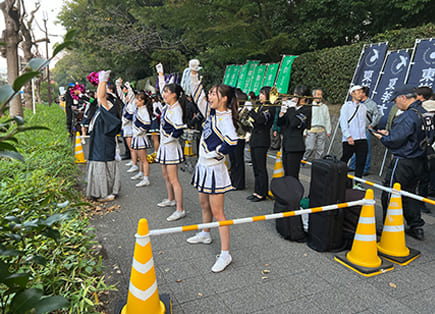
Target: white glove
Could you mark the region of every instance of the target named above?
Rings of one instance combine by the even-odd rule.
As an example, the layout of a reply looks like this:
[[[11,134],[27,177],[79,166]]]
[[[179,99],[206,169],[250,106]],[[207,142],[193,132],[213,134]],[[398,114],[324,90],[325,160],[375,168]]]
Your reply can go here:
[[[115,82],[116,86],[121,86],[122,85],[122,81],[119,77]]]
[[[286,113],[288,108],[286,107],[288,106],[283,103],[283,105],[281,107],[280,113],[286,114],[284,113]]]
[[[156,69],[158,73],[164,73],[163,67],[162,63],[159,63],[156,65]]]
[[[110,76],[111,70],[103,71],[103,70],[99,72],[99,82],[106,82],[108,81]]]
[[[214,158],[219,159],[223,157],[216,151],[213,151],[206,153],[205,156],[207,159],[212,159]]]

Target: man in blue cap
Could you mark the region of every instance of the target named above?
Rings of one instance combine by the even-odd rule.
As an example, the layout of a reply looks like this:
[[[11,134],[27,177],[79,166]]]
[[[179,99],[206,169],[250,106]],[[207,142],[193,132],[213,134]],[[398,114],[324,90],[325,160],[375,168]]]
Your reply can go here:
[[[422,177],[427,169],[425,150],[420,144],[425,138],[425,134],[423,122],[418,112],[423,114],[427,111],[421,106],[421,101],[416,99],[416,89],[412,86],[408,85],[404,85],[397,88],[393,93],[391,99],[403,113],[395,119],[389,132],[385,130],[380,130],[374,134],[393,154],[382,185],[392,188],[395,182],[401,183],[401,189],[413,193],[415,193],[418,182]],[[422,228],[424,221],[421,217],[420,207],[417,201],[407,197],[403,197],[403,213],[408,226],[405,233],[419,240],[424,240],[424,232]],[[384,217],[385,218],[391,193],[383,192],[381,197],[383,209]]]

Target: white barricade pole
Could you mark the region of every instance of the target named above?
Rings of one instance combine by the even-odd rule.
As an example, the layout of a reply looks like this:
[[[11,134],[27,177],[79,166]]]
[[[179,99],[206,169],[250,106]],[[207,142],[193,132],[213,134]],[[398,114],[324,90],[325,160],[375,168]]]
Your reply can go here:
[[[367,199],[363,199],[361,200],[325,206],[286,212],[278,213],[267,215],[256,216],[236,219],[232,220],[227,220],[219,222],[214,222],[169,228],[152,230],[149,231],[149,235],[152,236],[182,232],[199,230],[207,228],[215,228],[219,227],[253,222],[277,219],[282,218],[296,216],[304,214],[316,213],[319,212],[349,207],[360,205],[374,205],[376,201]],[[141,237],[140,235],[136,235],[137,239]]]

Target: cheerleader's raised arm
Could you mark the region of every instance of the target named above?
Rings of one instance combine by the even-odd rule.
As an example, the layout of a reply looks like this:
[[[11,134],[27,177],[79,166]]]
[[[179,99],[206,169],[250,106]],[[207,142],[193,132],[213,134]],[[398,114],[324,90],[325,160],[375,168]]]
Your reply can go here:
[[[207,101],[205,92],[200,80],[198,76],[198,73],[192,70],[191,75],[191,83],[192,97],[194,101],[197,105],[203,116],[207,119],[208,115],[209,115],[210,107]]]

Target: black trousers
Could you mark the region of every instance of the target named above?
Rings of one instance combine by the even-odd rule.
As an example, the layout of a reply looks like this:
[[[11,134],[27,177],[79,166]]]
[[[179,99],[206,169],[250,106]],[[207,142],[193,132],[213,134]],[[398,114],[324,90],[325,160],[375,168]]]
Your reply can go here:
[[[355,153],[355,159],[356,163],[355,168],[355,176],[361,178],[363,177],[365,163],[368,151],[368,145],[367,140],[363,139],[364,140],[355,140],[353,145],[351,145],[347,142],[343,142],[343,154],[340,161],[347,163],[353,154]]]
[[[244,157],[245,139],[239,139],[237,145],[234,150],[229,154],[230,164],[230,177],[233,188],[234,186],[237,190],[241,190],[245,188],[245,168]]]
[[[251,147],[251,156],[254,174],[255,182],[255,187],[254,192],[263,197],[266,197],[268,194],[268,187],[269,181],[268,183],[267,160],[267,155],[268,147]]]
[[[401,189],[411,193],[415,193],[418,182],[427,170],[427,167],[424,156],[420,158],[408,159],[403,159],[393,158],[389,165],[382,185],[392,188],[395,182],[400,183]],[[409,227],[419,227],[424,225],[424,220],[421,219],[421,213],[419,205],[418,207],[419,201],[417,200],[402,196],[403,215]],[[384,216],[384,221],[386,214],[391,194],[384,191],[382,194],[381,198]]]
[[[304,153],[303,151],[301,152],[283,152],[283,160],[284,176],[290,176],[294,177],[299,180],[299,176],[301,161],[303,157]]]

